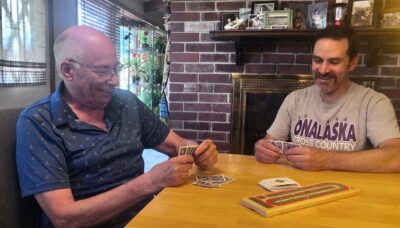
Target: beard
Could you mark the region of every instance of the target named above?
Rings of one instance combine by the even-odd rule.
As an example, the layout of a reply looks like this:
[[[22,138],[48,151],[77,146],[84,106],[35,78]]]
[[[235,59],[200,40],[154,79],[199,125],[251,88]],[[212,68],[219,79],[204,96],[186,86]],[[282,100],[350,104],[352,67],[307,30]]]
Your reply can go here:
[[[321,93],[326,94],[330,94],[335,88],[336,83],[337,81],[337,77],[334,73],[330,72],[324,74],[318,73],[320,72],[315,72],[315,83],[319,88]]]

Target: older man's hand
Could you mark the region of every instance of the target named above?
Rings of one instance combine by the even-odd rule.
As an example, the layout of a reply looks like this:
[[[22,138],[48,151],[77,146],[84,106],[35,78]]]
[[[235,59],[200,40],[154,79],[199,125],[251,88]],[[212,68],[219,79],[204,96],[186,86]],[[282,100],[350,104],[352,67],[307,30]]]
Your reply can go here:
[[[201,169],[208,169],[212,167],[217,162],[218,158],[218,152],[216,148],[216,146],[211,140],[207,139],[208,140],[203,141],[197,148],[194,153],[195,164]]]

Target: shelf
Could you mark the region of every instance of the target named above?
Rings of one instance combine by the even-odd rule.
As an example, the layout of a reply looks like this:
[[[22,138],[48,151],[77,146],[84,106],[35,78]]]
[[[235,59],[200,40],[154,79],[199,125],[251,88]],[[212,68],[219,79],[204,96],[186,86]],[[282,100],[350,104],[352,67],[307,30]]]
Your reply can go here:
[[[287,30],[280,29],[272,30],[218,30],[210,31],[210,37],[213,39],[218,41],[231,40],[235,41],[236,65],[241,65],[241,57],[242,41],[252,39],[292,40],[294,39],[299,40],[310,40],[321,30],[313,29],[307,29],[303,30],[299,29],[293,29]],[[360,38],[362,38],[368,41],[370,47],[369,48],[368,54],[372,54],[377,52],[381,45],[384,37],[389,37],[393,36],[400,37],[400,29],[386,29],[364,28],[355,28]]]

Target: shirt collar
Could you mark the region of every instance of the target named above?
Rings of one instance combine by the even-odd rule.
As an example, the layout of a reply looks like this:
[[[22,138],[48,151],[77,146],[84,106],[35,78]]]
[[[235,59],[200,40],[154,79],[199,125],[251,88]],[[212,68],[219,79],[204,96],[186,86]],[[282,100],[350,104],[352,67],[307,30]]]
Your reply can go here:
[[[68,107],[63,98],[62,93],[65,88],[63,80],[57,87],[55,92],[51,96],[50,100],[51,106],[51,111],[52,119],[55,125],[58,126],[65,124],[74,122],[76,117],[72,110]],[[107,106],[105,110],[105,119],[109,124],[113,124],[117,120],[121,113],[123,108],[124,104],[120,98],[115,94],[118,89],[113,89],[113,95],[110,102]]]
[[[51,107],[51,112],[53,123],[57,126],[62,125],[67,123],[67,111],[65,102],[62,97],[62,92],[64,89],[64,82],[61,82],[57,87],[55,92],[51,95],[50,101]]]

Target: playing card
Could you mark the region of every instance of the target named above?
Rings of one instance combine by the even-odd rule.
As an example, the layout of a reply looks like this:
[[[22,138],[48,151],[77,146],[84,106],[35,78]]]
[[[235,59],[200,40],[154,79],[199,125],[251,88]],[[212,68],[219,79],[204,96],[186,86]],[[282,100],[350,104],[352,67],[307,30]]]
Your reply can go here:
[[[277,147],[282,150],[284,154],[283,155],[285,158],[286,156],[286,151],[289,149],[300,146],[300,144],[295,144],[297,143],[283,141],[277,140],[268,140],[269,142]]]
[[[287,148],[288,149],[295,148],[293,147],[298,147],[301,145],[296,143],[290,142],[286,142]]]
[[[237,180],[233,178],[231,178],[233,177],[224,176],[225,180],[226,181],[222,184],[224,184]]]
[[[236,180],[234,178],[223,175],[198,175],[195,177],[196,181],[192,184],[204,187],[211,187],[215,186],[219,187],[223,184],[225,184]],[[206,185],[208,186],[205,186]]]
[[[212,188],[216,188],[220,187],[220,184],[207,182],[208,181],[196,181],[192,183],[195,185],[196,185],[204,187]]]
[[[262,180],[259,182],[259,185],[266,189],[270,191],[277,191],[295,188],[298,187],[302,186],[301,185],[295,181],[287,177],[279,177],[275,178],[271,178]]]
[[[209,175],[205,176],[196,176],[196,181],[201,181],[214,182],[218,182],[220,183],[225,182],[225,179],[223,175]]]
[[[183,147],[180,147],[178,152],[178,156],[183,155],[185,155],[186,151],[187,150]]]
[[[191,155],[195,154],[194,153],[194,152],[198,146],[199,145],[189,145],[191,146],[186,146],[187,148],[186,154]]]
[[[192,145],[188,146],[184,146],[180,147],[178,152],[178,156],[183,155],[193,155],[194,152],[198,146],[199,145]]]

